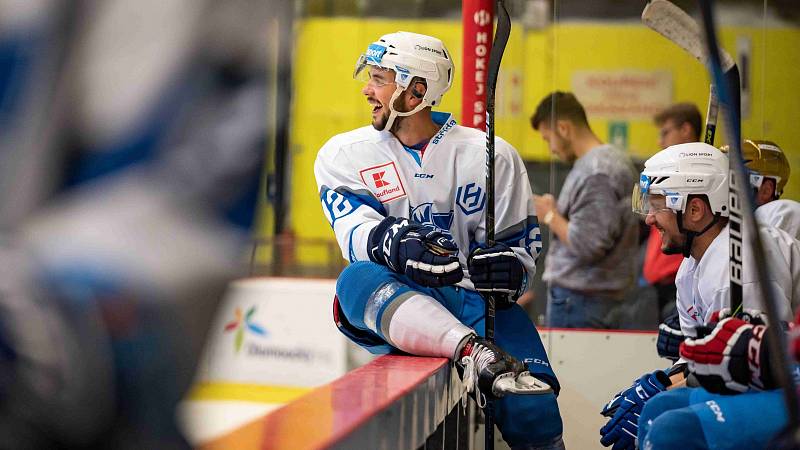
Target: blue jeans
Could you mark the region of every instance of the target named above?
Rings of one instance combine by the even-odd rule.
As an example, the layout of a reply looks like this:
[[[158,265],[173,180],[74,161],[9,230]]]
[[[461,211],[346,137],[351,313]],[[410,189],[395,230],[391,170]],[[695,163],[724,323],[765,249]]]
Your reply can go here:
[[[547,323],[549,327],[564,328],[598,328],[602,329],[615,328],[619,325],[610,316],[611,311],[621,304],[621,301],[599,297],[592,297],[576,291],[557,286],[551,286],[549,291],[547,311]]]

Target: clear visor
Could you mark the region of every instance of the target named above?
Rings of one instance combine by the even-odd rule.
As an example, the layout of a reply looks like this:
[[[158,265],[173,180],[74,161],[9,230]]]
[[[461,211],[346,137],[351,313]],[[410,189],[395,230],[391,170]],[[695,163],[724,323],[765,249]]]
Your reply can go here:
[[[370,64],[366,55],[361,55],[357,62],[354,70],[353,77],[357,81],[377,87],[379,87],[396,82],[395,81],[395,73],[393,70]]]
[[[632,210],[635,214],[646,215],[648,214],[649,207],[647,201],[649,196],[646,190],[644,190],[641,188],[639,183],[634,183],[631,198],[631,204]]]
[[[674,212],[678,210],[682,207],[682,196],[678,194],[667,196],[659,194],[650,194],[647,189],[642,189],[640,183],[634,185],[631,198],[632,211],[637,214],[645,216],[662,211],[667,211]],[[668,207],[668,201],[673,207]]]

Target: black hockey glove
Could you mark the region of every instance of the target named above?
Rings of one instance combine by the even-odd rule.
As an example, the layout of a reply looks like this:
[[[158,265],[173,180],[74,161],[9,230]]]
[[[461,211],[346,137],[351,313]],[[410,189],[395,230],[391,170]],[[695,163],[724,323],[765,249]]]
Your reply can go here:
[[[680,327],[679,316],[677,312],[667,317],[659,326],[657,342],[657,351],[659,356],[676,362],[680,358],[679,351],[679,346],[686,339]]]
[[[496,307],[502,309],[510,307],[526,289],[526,272],[522,263],[508,245],[498,242],[490,248],[477,247],[473,250],[468,259],[468,268],[471,280],[477,291],[493,293],[497,302]]]
[[[463,272],[456,254],[458,248],[453,242],[432,226],[411,222],[405,218],[397,218],[389,216],[371,231],[369,238],[369,257],[374,262],[385,265],[395,272],[405,275],[418,284],[428,287],[438,287],[456,284],[463,279]]]

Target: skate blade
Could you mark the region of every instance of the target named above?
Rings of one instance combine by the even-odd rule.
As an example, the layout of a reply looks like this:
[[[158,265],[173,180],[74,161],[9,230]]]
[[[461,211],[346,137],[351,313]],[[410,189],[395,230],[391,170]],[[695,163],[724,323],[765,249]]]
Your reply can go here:
[[[500,377],[494,381],[493,390],[496,396],[501,397],[508,394],[529,395],[539,395],[553,393],[552,387],[543,381],[536,378],[527,371],[521,373],[515,378],[511,376]]]

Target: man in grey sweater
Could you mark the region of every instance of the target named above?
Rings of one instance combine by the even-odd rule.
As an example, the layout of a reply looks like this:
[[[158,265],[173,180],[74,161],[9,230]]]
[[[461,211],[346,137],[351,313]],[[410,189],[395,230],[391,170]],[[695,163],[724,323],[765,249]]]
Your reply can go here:
[[[636,252],[638,225],[629,205],[631,190],[636,181],[636,172],[629,157],[610,145],[604,143],[591,131],[584,109],[573,94],[557,91],[544,98],[531,118],[532,127],[541,133],[551,152],[562,161],[573,164],[557,200],[551,194],[533,195],[537,216],[553,233],[542,279],[550,283],[548,302],[548,326],[570,328],[610,328],[618,326],[609,318],[609,312],[622,302],[627,289],[631,287],[635,277]]]

